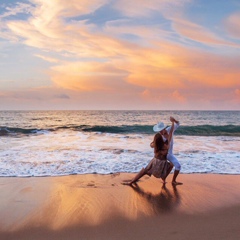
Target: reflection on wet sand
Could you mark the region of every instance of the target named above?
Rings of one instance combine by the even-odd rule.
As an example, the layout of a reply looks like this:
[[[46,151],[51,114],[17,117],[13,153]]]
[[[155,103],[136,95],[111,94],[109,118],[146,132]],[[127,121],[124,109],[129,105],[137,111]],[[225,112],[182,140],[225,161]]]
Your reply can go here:
[[[113,219],[123,222],[133,223],[137,220],[141,220],[153,216],[161,216],[160,218],[171,215],[176,216],[176,213],[188,213],[192,214],[209,212],[218,209],[240,203],[239,176],[217,175],[182,175],[180,179],[187,183],[181,186],[162,185],[158,179],[154,178],[148,178],[131,187],[122,185],[122,181],[127,178],[131,178],[133,174],[122,173],[117,175],[100,175],[96,174],[88,175],[42,178],[0,178],[0,186],[2,197],[0,204],[0,231],[15,231],[21,229],[29,229],[33,227],[40,226],[43,228],[56,230],[68,228],[73,226],[82,227],[91,227],[102,226],[106,223],[113,224]]]
[[[135,185],[131,185],[132,189],[138,194],[142,197],[147,200],[148,204],[151,206],[153,211],[156,215],[161,213],[168,212],[169,212],[177,208],[181,201],[180,195],[175,185],[172,185],[172,190],[169,190],[166,186],[166,184],[163,184],[159,193],[155,194],[146,191],[137,184],[133,184]]]

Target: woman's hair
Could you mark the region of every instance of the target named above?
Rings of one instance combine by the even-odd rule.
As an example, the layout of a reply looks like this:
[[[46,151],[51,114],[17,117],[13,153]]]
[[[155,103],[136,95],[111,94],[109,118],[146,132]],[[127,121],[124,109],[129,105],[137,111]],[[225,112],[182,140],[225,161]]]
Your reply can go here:
[[[156,133],[158,134],[155,134],[153,142],[154,144],[154,151],[155,153],[161,151],[163,149],[164,143],[162,136],[160,133]]]

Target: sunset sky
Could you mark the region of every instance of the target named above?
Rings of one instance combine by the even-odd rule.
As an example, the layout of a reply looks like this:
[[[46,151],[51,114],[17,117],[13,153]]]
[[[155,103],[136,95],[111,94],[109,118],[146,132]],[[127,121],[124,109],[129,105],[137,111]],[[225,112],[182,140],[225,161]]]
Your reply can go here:
[[[26,0],[22,1],[12,0],[0,0],[0,110],[19,110],[66,109],[70,110],[92,109],[193,110],[240,110],[240,0]]]

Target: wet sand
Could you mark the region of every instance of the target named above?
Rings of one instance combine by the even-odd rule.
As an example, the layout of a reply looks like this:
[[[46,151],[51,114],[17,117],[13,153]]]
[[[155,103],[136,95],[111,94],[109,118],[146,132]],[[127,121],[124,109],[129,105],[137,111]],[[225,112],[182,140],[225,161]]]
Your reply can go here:
[[[0,178],[0,239],[35,239],[135,239],[202,239],[240,239],[240,175],[196,174],[181,174],[178,179],[185,184],[174,187],[170,182],[172,176],[169,176],[168,183],[164,186],[160,179],[145,177],[134,187],[121,185],[123,180],[132,178],[135,174],[121,173],[119,174],[104,175],[94,174],[57,177],[21,178]]]

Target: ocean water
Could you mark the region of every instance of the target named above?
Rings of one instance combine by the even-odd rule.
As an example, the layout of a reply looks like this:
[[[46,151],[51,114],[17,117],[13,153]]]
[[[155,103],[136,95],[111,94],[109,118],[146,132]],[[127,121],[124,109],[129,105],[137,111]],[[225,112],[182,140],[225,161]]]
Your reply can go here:
[[[173,116],[180,121],[180,126],[174,136],[174,152],[182,166],[181,173],[206,173],[229,174],[240,174],[240,111],[0,111],[0,176],[52,176],[93,173],[106,174],[120,172],[137,172],[153,158],[153,150],[149,145],[154,135],[152,128],[158,121],[162,121],[166,124],[170,124],[169,117]]]

